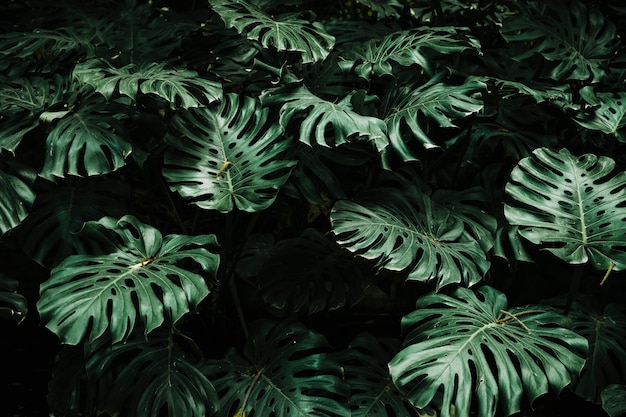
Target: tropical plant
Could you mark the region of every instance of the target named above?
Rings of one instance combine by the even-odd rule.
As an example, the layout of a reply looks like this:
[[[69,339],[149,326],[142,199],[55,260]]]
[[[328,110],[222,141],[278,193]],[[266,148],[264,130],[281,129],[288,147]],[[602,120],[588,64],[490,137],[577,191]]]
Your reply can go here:
[[[281,417],[503,416],[576,413],[622,415],[626,382],[626,320],[623,279],[626,262],[625,30],[626,10],[614,1],[572,1],[340,0],[320,3],[308,0],[112,1],[60,2],[13,0],[0,5],[0,320],[8,337],[3,339],[2,369],[14,368],[18,353],[35,333],[53,337],[54,362],[47,363],[47,411],[55,415]],[[31,404],[15,404],[16,415]],[[11,391],[25,386],[10,380]]]

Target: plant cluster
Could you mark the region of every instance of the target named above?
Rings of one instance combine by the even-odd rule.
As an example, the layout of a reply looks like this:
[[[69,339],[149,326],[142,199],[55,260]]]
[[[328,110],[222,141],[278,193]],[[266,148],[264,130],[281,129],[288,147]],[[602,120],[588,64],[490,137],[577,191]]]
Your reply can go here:
[[[626,8],[617,1],[565,1],[351,0],[328,2],[301,0],[212,0],[183,9],[172,3],[96,0],[79,3],[12,0],[0,7],[0,246],[4,254],[24,261],[0,266],[0,312],[19,321],[32,314],[62,342],[49,383],[48,402],[56,415],[280,417],[506,416],[529,410],[539,397],[567,392],[602,406],[611,417],[626,413],[626,311],[622,271],[626,268],[626,55],[624,51]]]

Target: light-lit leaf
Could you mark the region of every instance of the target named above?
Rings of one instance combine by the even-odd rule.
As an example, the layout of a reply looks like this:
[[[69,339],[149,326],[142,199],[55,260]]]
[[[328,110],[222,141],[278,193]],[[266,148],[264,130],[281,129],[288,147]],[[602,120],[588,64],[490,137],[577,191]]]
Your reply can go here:
[[[164,64],[154,63],[137,65],[129,64],[121,68],[116,68],[102,60],[93,59],[77,64],[74,68],[72,76],[82,84],[90,85],[109,100],[115,92],[135,100],[139,92],[146,94],[154,94],[168,101],[172,108],[190,108],[205,105],[222,97],[221,85],[217,82],[202,78],[197,72],[182,68],[168,67]]]
[[[163,237],[158,230],[128,215],[118,220],[106,216],[98,222],[88,222],[85,227],[88,233],[108,244],[112,251],[107,254],[82,254],[70,256],[52,270],[50,278],[41,285],[41,295],[37,305],[43,323],[67,344],[76,344],[83,340],[93,341],[107,333],[114,342],[123,341],[137,325],[146,335],[168,320],[174,323],[186,313],[197,306],[209,293],[206,279],[197,273],[176,264],[183,259],[191,259],[212,277],[215,277],[220,257],[204,248],[217,243],[214,235],[187,236],[183,235],[170,235]]]
[[[224,21],[227,27],[234,27],[239,33],[243,33],[248,39],[257,40],[266,48],[273,47],[280,52],[285,51],[295,51],[301,54],[301,63],[309,63],[322,60],[328,55],[334,44],[334,37],[328,34],[320,22],[310,22],[299,18],[298,14],[285,14],[277,16],[269,16],[260,9],[244,0],[238,0],[234,2],[227,0],[210,0],[210,4],[213,9]]]
[[[570,330],[571,323],[568,318],[541,306],[531,306],[508,308],[506,295],[486,285],[475,292],[461,287],[456,288],[451,295],[432,293],[419,298],[414,311],[403,318],[402,325],[405,335],[404,347],[391,361],[389,365],[394,382],[416,407],[424,407],[441,395],[434,405],[441,409],[441,417],[450,417],[452,405],[456,417],[468,417],[471,409],[476,409],[478,417],[493,417],[498,409],[506,416],[519,412],[523,395],[532,401],[551,390],[557,393],[570,384],[583,367],[588,347],[586,339]]]
[[[586,154],[578,157],[573,155],[566,149],[555,151],[545,148],[539,148],[529,157],[522,159],[511,173],[511,180],[506,186],[506,191],[515,201],[505,206],[504,211],[509,224],[520,226],[519,233],[526,239],[571,264],[583,264],[589,262],[597,269],[606,270],[613,261],[617,271],[626,268],[626,209],[623,202],[626,197],[626,172],[614,173],[615,162],[609,157]]]
[[[163,173],[171,188],[199,207],[227,212],[231,211],[236,207],[242,210],[251,212],[263,210],[272,204],[280,188],[288,178],[295,161],[280,159],[291,146],[291,142],[283,133],[281,127],[268,119],[268,109],[262,108],[258,101],[249,97],[240,98],[234,94],[229,94],[222,101],[207,108],[194,109],[181,114],[171,122],[177,134],[166,137],[166,141],[172,147],[165,155],[165,165]]]
[[[595,92],[592,86],[587,86],[580,89],[580,97],[591,107],[588,112],[582,112],[574,116],[574,120],[579,124],[587,129],[598,130],[606,134],[615,136],[621,142],[626,142],[626,136],[623,129],[626,124],[626,92],[609,93],[607,92]]]

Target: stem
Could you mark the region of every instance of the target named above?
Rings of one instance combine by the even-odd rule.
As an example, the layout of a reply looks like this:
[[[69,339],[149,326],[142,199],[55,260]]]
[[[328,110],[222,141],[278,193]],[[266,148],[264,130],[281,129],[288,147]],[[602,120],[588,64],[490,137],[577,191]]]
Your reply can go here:
[[[584,264],[579,264],[581,265],[576,265],[574,271],[572,280],[567,300],[563,312],[564,315],[568,315],[569,312],[574,300],[576,297],[582,278],[584,270]]]

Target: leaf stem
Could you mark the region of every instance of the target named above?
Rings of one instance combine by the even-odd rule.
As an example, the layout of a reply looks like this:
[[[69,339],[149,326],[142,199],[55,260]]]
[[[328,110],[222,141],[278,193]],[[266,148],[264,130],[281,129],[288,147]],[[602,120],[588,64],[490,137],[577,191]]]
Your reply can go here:
[[[566,303],[563,312],[564,315],[568,315],[574,300],[578,292],[582,278],[584,270],[584,264],[579,264],[574,267],[574,271],[569,291]]]

